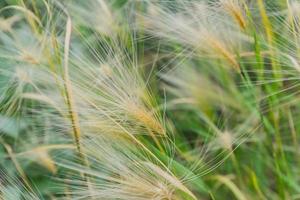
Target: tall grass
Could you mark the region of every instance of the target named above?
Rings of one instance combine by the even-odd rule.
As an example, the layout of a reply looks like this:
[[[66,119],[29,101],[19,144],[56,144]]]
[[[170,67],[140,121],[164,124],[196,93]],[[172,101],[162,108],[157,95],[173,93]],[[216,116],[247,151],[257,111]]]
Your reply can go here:
[[[260,199],[300,199],[299,174],[299,96],[300,48],[299,29],[300,3],[295,0],[259,0],[255,1],[221,0],[176,0],[172,1],[96,0],[77,1],[19,0],[4,0],[0,4],[0,199],[6,200],[29,199],[95,199],[152,200],[235,199],[241,200]]]

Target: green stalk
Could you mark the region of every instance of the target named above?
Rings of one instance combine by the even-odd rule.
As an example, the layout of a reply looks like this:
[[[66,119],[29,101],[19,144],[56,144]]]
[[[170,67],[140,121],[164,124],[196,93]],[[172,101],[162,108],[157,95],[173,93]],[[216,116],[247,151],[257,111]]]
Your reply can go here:
[[[78,115],[76,111],[75,110],[75,103],[73,97],[73,93],[69,76],[69,69],[68,65],[69,51],[71,32],[71,28],[72,29],[71,25],[71,21],[68,17],[66,31],[65,43],[64,52],[64,84],[66,96],[66,99],[68,108],[74,136],[75,142],[76,147],[80,157],[82,160],[84,156],[81,149],[80,138],[81,132],[79,124]]]
[[[279,71],[280,71],[280,67],[276,61],[276,53],[273,48],[274,48],[274,34],[273,32],[271,23],[267,15],[267,14],[263,0],[257,0],[258,5],[261,17],[262,17],[262,23],[265,29],[266,37],[267,35],[267,40],[270,50],[270,56],[272,68],[274,71],[274,77],[277,78],[281,78],[281,76],[279,73],[275,73]]]

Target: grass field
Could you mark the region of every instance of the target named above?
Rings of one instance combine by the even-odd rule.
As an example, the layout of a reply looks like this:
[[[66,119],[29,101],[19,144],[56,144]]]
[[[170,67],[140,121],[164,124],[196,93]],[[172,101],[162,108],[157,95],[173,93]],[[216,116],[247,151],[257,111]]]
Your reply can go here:
[[[0,200],[54,199],[161,200],[270,200],[300,200],[300,151],[299,147],[300,115],[300,1],[296,0],[80,0],[0,0]]]

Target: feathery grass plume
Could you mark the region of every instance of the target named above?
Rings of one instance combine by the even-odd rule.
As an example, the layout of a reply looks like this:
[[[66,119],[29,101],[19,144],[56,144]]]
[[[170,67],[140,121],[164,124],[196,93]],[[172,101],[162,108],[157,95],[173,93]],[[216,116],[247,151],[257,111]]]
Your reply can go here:
[[[197,70],[193,63],[182,63],[181,66],[176,68],[176,69],[161,73],[161,79],[165,82],[164,87],[169,93],[175,96],[175,100],[169,100],[172,105],[172,101],[184,104],[193,104],[200,107],[199,108],[203,111],[211,112],[213,108],[219,107],[219,108],[223,107],[226,109],[228,108],[238,110],[242,112],[246,112],[245,107],[240,101],[240,97],[236,96],[239,94],[233,83],[229,83],[225,85],[222,85],[222,80],[216,80],[219,77],[212,75],[212,78],[208,78],[205,71]],[[214,78],[215,80],[211,80]]]
[[[114,3],[112,1],[102,0],[92,1],[94,0],[86,0],[88,1],[76,2],[72,1],[66,3],[66,7],[68,11],[74,20],[76,26],[86,27],[90,29],[94,30],[103,35],[108,36],[116,35],[118,32],[122,30],[122,19],[119,11],[114,7]]]
[[[25,15],[29,23],[23,23],[8,32],[1,32],[1,42],[5,44],[1,48],[1,60],[5,65],[1,67],[1,78],[7,81],[2,89],[4,93],[1,97],[1,115],[11,118],[16,117],[18,121],[26,121],[27,131],[22,130],[18,127],[15,128],[18,133],[22,133],[21,138],[17,137],[10,141],[11,135],[7,134],[11,131],[5,131],[4,139],[17,146],[12,146],[4,142],[3,144],[7,151],[9,156],[18,172],[26,185],[29,188],[31,182],[28,177],[30,167],[27,166],[33,161],[43,166],[53,173],[56,173],[57,169],[50,155],[50,149],[41,147],[55,142],[57,145],[51,146],[55,149],[60,146],[60,140],[64,138],[62,134],[54,135],[58,132],[54,131],[57,127],[51,123],[50,129],[47,125],[49,114],[52,118],[55,112],[48,106],[44,106],[45,98],[42,102],[38,102],[32,97],[45,97],[42,94],[50,90],[54,90],[56,84],[54,75],[48,67],[49,61],[49,54],[51,45],[51,41],[48,36],[47,24],[43,30],[36,26],[35,22],[38,18],[22,4],[24,6],[11,6],[11,9],[20,10],[29,15]],[[52,131],[55,132],[45,137],[44,133],[48,134]],[[18,140],[26,135],[26,139]],[[31,141],[27,143],[25,141],[29,138]],[[60,138],[54,138],[60,135]],[[47,98],[46,101],[51,102]],[[46,21],[46,24],[50,22]],[[30,136],[28,133],[30,130]]]
[[[75,132],[76,144],[77,148],[83,160],[85,159],[81,151],[81,146],[80,141],[82,136],[81,132],[90,134],[92,130],[98,134],[108,133],[109,138],[117,139],[111,134],[118,133],[127,134],[134,138],[128,130],[124,131],[126,129],[132,130],[133,134],[148,134],[154,139],[158,146],[160,146],[159,142],[156,138],[155,134],[165,136],[165,131],[158,113],[152,106],[153,104],[151,94],[147,91],[146,86],[142,80],[135,58],[131,58],[126,54],[127,50],[119,49],[117,42],[114,46],[113,41],[109,44],[103,39],[104,45],[102,55],[97,54],[95,63],[91,63],[88,57],[81,57],[71,50],[75,46],[72,46],[74,40],[80,41],[79,38],[71,39],[71,26],[70,19],[67,20],[65,42],[63,43],[61,38],[58,38],[58,48],[64,49],[64,66],[63,74],[58,70],[51,69],[51,63],[62,63],[58,61],[51,62],[47,59],[55,59],[49,55],[43,56],[46,51],[38,50],[42,58],[47,58],[44,61],[28,62],[29,68],[25,68],[26,72],[30,69],[32,70],[32,79],[26,76],[26,80],[33,89],[28,91],[20,91],[20,97],[30,102],[36,102],[31,106],[30,111],[38,115],[43,113],[49,118],[49,122],[53,125],[53,130],[59,127],[54,134],[63,136],[67,133]],[[31,158],[40,162],[52,172],[58,171],[53,161],[49,156],[48,152],[40,146],[18,154],[22,157],[31,154]],[[36,82],[41,80],[45,80],[41,85]],[[82,44],[79,49],[86,50]],[[94,49],[89,49],[94,56]],[[27,55],[25,61],[31,60]],[[65,91],[63,91],[61,86],[65,86]],[[46,128],[41,124],[41,129]],[[48,36],[46,31],[44,36]],[[67,120],[69,115],[71,120]],[[54,123],[60,121],[58,125]],[[13,105],[9,102],[9,106]],[[83,134],[83,137],[88,135]],[[48,42],[52,40],[45,40]]]
[[[58,117],[63,118],[69,115],[67,110],[72,110],[71,116],[79,116],[80,120],[73,120],[77,125],[71,125],[74,127],[80,127],[85,118],[98,122],[98,124],[89,123],[89,130],[92,125],[96,125],[98,129],[100,124],[104,126],[96,132],[115,127],[115,122],[112,122],[111,117],[119,123],[124,123],[128,128],[138,125],[141,129],[145,129],[147,133],[156,140],[156,134],[161,135],[165,135],[164,125],[161,122],[161,118],[156,110],[152,108],[153,100],[142,79],[139,71],[139,67],[134,57],[130,58],[125,52],[128,50],[115,50],[119,44],[112,41],[108,42],[103,38],[93,42],[104,42],[101,55],[95,51],[94,47],[89,47],[89,43],[75,33],[76,37],[71,42],[70,53],[72,58],[64,58],[71,61],[67,65],[71,72],[67,75],[67,80],[63,77],[60,69],[56,65],[53,69],[53,64],[60,64],[62,59],[51,53],[59,50],[63,47],[62,40],[64,39],[59,35],[50,37],[46,28],[44,37],[38,38],[34,38],[36,34],[31,34],[33,41],[38,40],[37,45],[31,44],[29,45],[39,47],[38,54],[34,53],[29,56],[35,48],[31,48],[30,51],[23,50],[22,46],[19,47],[13,39],[11,40],[12,46],[16,46],[21,55],[21,59],[27,61],[36,61],[28,63],[29,67],[25,71],[32,68],[33,78],[29,81],[46,80],[42,86],[33,84],[34,92],[29,91],[23,94],[23,99],[36,100],[49,104],[55,108],[59,113]],[[72,100],[72,106],[68,108],[64,101],[65,95],[63,89],[63,85],[67,85],[67,99]],[[53,47],[53,37],[56,42],[56,49],[44,50],[47,47]],[[82,42],[82,46],[73,46],[73,41]],[[34,74],[39,71],[45,74],[46,78]],[[84,56],[78,56],[78,51],[82,51]],[[70,95],[70,85],[72,88],[72,95]],[[86,97],[82,97],[83,93],[87,93]],[[101,113],[95,111],[95,109],[101,110]],[[15,108],[13,103],[8,104]],[[91,54],[89,55],[83,51],[87,51]],[[25,51],[27,56],[22,56]],[[33,66],[37,64],[40,68]],[[89,110],[92,115],[87,114]],[[67,42],[72,38],[68,37]],[[76,49],[73,54],[73,48]],[[24,72],[24,78],[27,72]],[[123,132],[118,130],[114,132]],[[93,59],[89,59],[92,55]],[[9,59],[11,57],[5,56]],[[14,62],[15,57],[12,58]]]
[[[180,180],[168,171],[151,159],[137,147],[130,142],[121,142],[109,140],[103,137],[94,137],[96,138],[85,140],[83,143],[85,155],[90,160],[91,166],[90,170],[75,163],[63,161],[59,164],[71,170],[78,171],[88,174],[91,177],[93,190],[91,193],[80,186],[85,183],[81,180],[73,177],[64,181],[71,185],[71,189],[70,193],[75,196],[73,197],[86,199],[90,198],[103,199],[159,199],[179,199],[183,198],[188,199],[197,199]]]
[[[31,159],[44,166],[54,173],[56,169],[52,159],[49,155],[47,151],[38,151],[40,147],[30,153],[31,157],[18,157],[17,153],[34,148],[40,145],[47,144],[52,136],[43,137],[49,127],[45,125],[46,114],[40,114],[44,111],[39,110],[34,116],[34,111],[42,105],[25,98],[25,93],[33,93],[40,94],[42,88],[51,88],[54,79],[45,66],[47,61],[44,55],[45,48],[49,45],[46,35],[36,35],[31,26],[25,22],[15,27],[11,26],[9,31],[5,30],[0,33],[0,40],[2,44],[0,49],[1,53],[1,58],[0,78],[5,83],[0,86],[1,93],[0,97],[1,109],[0,107],[1,124],[1,140],[7,139],[8,143],[2,142],[5,148],[16,169],[25,181],[28,186],[29,182],[26,177],[27,176],[24,169],[28,169],[25,164]],[[19,15],[14,15],[10,18],[17,17],[18,21],[25,19]],[[15,125],[8,125],[13,121]],[[23,11],[20,7],[14,6],[15,9],[19,8]],[[55,140],[57,143],[59,140]]]
[[[224,163],[226,158],[231,157],[234,159],[234,155],[233,151],[242,144],[247,144],[251,143],[255,144],[264,139],[264,136],[254,134],[260,130],[261,124],[259,113],[254,106],[245,104],[247,96],[241,95],[237,87],[236,89],[234,83],[228,83],[222,86],[222,80],[218,80],[218,76],[216,72],[209,70],[197,69],[190,63],[183,63],[180,69],[178,66],[175,70],[161,74],[162,81],[164,82],[164,87],[169,95],[167,106],[168,110],[174,110],[175,113],[174,116],[180,116],[183,112],[195,113],[201,122],[198,122],[202,131],[197,134],[199,139],[205,136],[205,141],[206,145],[196,143],[193,150],[185,152],[184,157],[190,161],[194,161],[195,174],[199,176],[207,175],[213,169],[220,164]],[[205,152],[201,157],[197,156],[197,148],[203,148]],[[175,123],[181,123],[180,117],[173,117]],[[187,125],[187,130],[192,130],[196,128],[191,128]],[[203,130],[208,129],[207,133]],[[202,160],[202,163],[197,161]],[[214,113],[219,112],[218,115]]]
[[[242,30],[245,30],[247,25],[247,20],[245,19],[245,15],[242,7],[242,3],[244,3],[243,1],[233,0],[220,0],[221,8],[224,8],[236,21],[239,25]]]
[[[192,48],[191,52],[195,51],[197,55],[204,57],[209,55],[213,57],[222,58],[228,62],[235,70],[240,71],[240,67],[235,52],[240,50],[241,46],[244,44],[251,44],[251,39],[250,39],[240,31],[239,25],[229,16],[221,12],[215,12],[218,8],[217,4],[208,4],[202,1],[198,2],[194,1],[189,2],[183,1],[178,1],[177,4],[164,6],[163,4],[149,3],[148,8],[148,13],[145,14],[144,18],[146,31],[150,34],[169,40],[177,44],[182,44],[184,48]]]
[[[84,119],[89,116],[89,111],[95,117],[100,117],[99,124],[105,119],[113,124],[116,122],[131,130],[131,134],[153,132],[153,134],[162,136],[166,135],[160,114],[155,108],[155,101],[141,75],[140,68],[135,57],[134,53],[132,54],[129,49],[122,49],[122,44],[116,40],[111,40],[110,44],[104,41],[96,41],[101,43],[101,52],[94,52],[93,48],[88,46],[88,50],[92,52],[95,60],[84,57],[78,52],[71,53],[71,61],[70,66],[72,69],[70,76],[73,86],[75,101],[79,104],[76,107],[80,109],[78,113],[82,112],[79,117],[83,123]],[[136,131],[138,127],[141,131]],[[110,126],[111,129],[116,126]],[[77,49],[83,48],[79,46]],[[105,132],[105,128],[101,129]]]
[[[3,169],[1,169],[0,174],[1,179],[0,182],[0,199],[3,200],[14,200],[18,199],[31,200],[37,200],[42,199],[41,197],[32,191],[28,190],[29,189],[25,187],[21,181],[14,177],[12,177],[4,172]]]
[[[242,144],[253,143],[257,143],[264,140],[265,136],[257,134],[254,134],[259,131],[261,127],[260,120],[257,115],[257,111],[254,111],[244,122],[240,124],[235,127],[225,127],[225,130],[221,130],[216,127],[212,127],[215,133],[215,135],[216,136],[212,137],[212,140],[208,142],[208,148],[210,151],[214,151],[218,149],[223,149],[228,151],[232,151],[237,147]],[[229,124],[226,126],[230,126]]]

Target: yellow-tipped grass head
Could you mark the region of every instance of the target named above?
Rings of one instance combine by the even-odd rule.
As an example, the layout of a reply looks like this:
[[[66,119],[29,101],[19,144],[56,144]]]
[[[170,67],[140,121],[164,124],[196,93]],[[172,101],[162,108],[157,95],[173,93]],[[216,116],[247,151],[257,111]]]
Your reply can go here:
[[[247,22],[244,13],[244,11],[241,4],[238,0],[221,0],[220,2],[221,4],[221,8],[224,8],[228,13],[229,14],[234,18],[242,30],[245,30],[247,26]]]

